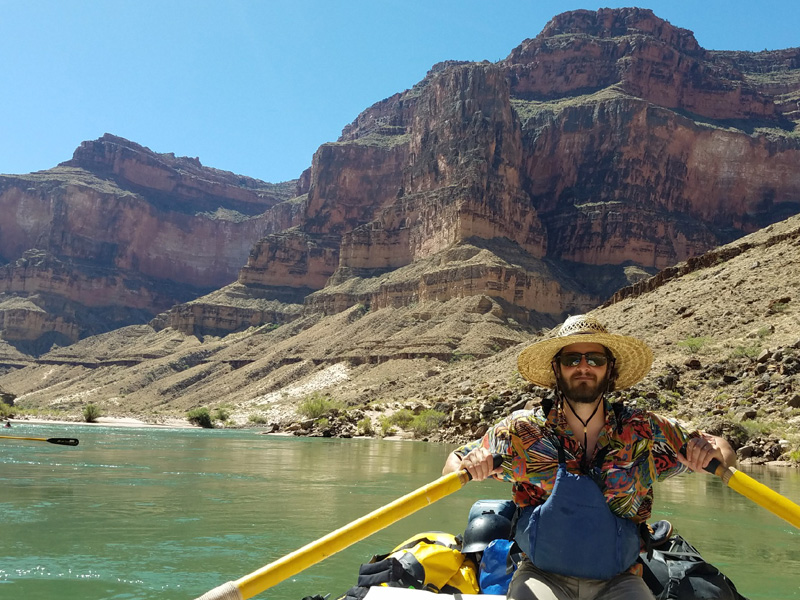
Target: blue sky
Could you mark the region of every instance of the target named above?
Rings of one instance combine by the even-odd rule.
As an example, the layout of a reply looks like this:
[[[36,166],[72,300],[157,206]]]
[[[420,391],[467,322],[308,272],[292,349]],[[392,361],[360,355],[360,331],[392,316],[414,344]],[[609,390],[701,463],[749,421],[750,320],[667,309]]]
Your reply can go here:
[[[24,173],[49,168],[69,158],[81,141],[98,138],[108,131],[158,151],[200,158],[202,164],[273,182],[296,178],[308,166],[319,144],[337,139],[343,127],[370,105],[419,82],[433,64],[445,60],[501,60],[526,38],[535,37],[551,17],[568,9],[631,6],[630,2],[579,3],[566,1],[464,0],[232,0],[222,1],[200,0],[0,0],[0,173]],[[638,4],[677,26],[692,30],[701,45],[707,49],[756,51],[800,46],[800,11],[797,0],[670,0]]]

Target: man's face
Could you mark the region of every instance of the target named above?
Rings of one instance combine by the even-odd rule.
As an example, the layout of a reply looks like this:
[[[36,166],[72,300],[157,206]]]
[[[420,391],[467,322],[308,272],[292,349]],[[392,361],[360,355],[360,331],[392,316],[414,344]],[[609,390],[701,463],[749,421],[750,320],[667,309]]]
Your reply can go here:
[[[561,352],[560,356],[572,356],[575,362],[579,361],[577,365],[565,365],[561,362],[557,362],[557,368],[560,387],[567,399],[579,403],[593,403],[600,393],[606,389],[608,370],[608,363],[598,366],[591,366],[585,355],[589,355],[589,360],[594,355],[605,357],[607,352],[604,346],[594,343],[577,343],[565,347]],[[577,354],[581,354],[585,356],[578,357]]]

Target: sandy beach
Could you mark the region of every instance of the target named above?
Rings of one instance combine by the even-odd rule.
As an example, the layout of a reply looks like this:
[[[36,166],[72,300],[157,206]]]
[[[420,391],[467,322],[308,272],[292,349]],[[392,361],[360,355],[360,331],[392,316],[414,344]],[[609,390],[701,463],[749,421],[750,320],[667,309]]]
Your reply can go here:
[[[15,425],[34,424],[59,425],[73,425],[77,424],[91,426],[97,426],[151,428],[198,428],[184,419],[174,418],[168,418],[159,423],[149,423],[138,419],[127,417],[98,417],[95,422],[55,420],[39,419],[34,418],[10,419],[11,427],[6,429],[13,429]]]

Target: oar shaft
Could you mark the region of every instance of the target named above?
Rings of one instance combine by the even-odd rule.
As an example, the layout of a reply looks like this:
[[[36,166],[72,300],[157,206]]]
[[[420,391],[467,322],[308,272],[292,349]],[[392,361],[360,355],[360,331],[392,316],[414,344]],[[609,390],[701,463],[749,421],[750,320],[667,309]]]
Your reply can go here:
[[[800,529],[800,506],[768,487],[735,468],[723,465],[716,459],[712,459],[710,463],[706,466],[705,470],[718,476],[730,488]]]
[[[790,523],[800,530],[800,506],[740,471],[730,467],[732,474],[727,483],[729,487],[739,493]]]
[[[469,479],[465,472],[456,472],[445,476],[378,509],[270,564],[255,572],[236,581],[235,584],[245,599],[250,598],[353,544],[452,493],[461,488]]]
[[[380,530],[458,490],[470,479],[467,471],[458,471],[444,476],[408,494],[381,508],[376,510],[252,573],[233,582],[229,582],[206,593],[196,600],[247,600],[269,588]]]

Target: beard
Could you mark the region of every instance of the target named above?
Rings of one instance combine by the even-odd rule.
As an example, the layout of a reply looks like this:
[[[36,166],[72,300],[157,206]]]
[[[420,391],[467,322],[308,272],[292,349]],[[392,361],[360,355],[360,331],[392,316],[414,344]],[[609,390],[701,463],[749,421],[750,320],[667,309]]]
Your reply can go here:
[[[608,383],[609,373],[608,372],[600,379],[595,379],[565,380],[561,374],[558,375],[559,385],[562,392],[566,399],[575,403],[583,403],[590,404],[594,403],[597,399],[608,387]]]

